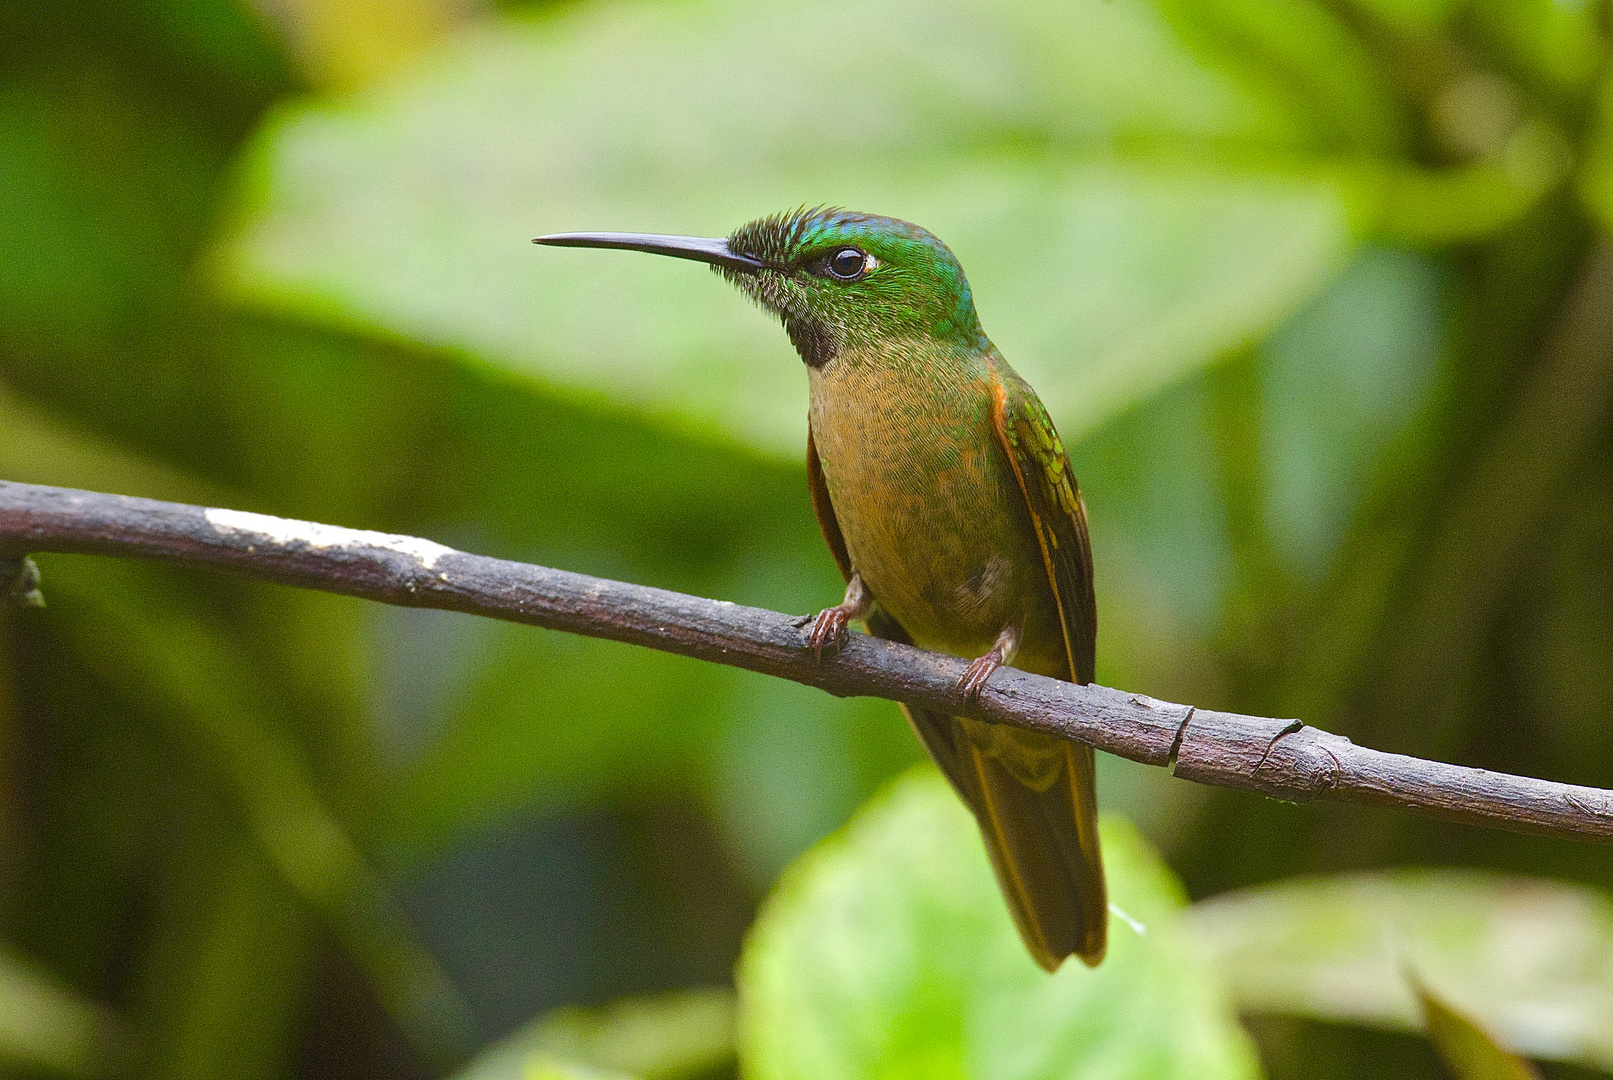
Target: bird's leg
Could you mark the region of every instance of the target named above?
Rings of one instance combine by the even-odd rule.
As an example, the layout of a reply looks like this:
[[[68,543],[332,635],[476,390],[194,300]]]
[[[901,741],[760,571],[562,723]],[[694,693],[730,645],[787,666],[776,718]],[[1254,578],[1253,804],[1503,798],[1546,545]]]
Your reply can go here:
[[[853,573],[849,581],[841,604],[824,610],[818,615],[810,632],[808,642],[817,660],[821,662],[823,649],[832,644],[838,649],[848,621],[865,617],[872,605],[872,599],[859,574]]]
[[[985,654],[974,659],[958,682],[958,691],[970,702],[975,701],[992,673],[1000,666],[1011,663],[1020,644],[1021,636],[1019,628],[1010,625],[1001,631],[991,649]]]

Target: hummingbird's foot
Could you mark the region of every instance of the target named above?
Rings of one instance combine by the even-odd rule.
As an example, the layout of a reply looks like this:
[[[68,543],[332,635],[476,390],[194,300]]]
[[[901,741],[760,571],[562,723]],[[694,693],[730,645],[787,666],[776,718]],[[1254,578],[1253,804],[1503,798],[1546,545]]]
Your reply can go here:
[[[853,574],[848,584],[843,601],[840,605],[826,609],[819,613],[809,634],[808,645],[813,650],[816,662],[821,662],[824,649],[832,644],[838,651],[849,620],[864,618],[872,604],[872,599],[858,574]]]
[[[1001,666],[1012,661],[1020,643],[1020,631],[1015,627],[1011,626],[1004,629],[998,636],[991,650],[971,662],[957,685],[958,692],[970,703],[977,701],[981,691],[989,678]]]

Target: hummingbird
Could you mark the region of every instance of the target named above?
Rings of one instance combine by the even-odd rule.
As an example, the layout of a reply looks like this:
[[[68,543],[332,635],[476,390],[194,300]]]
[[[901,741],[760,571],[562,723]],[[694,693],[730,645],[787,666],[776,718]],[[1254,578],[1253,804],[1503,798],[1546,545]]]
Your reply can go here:
[[[983,332],[963,269],[949,248],[924,228],[892,218],[820,206],[757,219],[721,239],[626,233],[567,233],[537,237],[536,244],[640,251],[704,262],[779,319],[806,367],[810,390],[806,457],[811,502],[828,546],[847,584],[842,601],[818,614],[804,644],[818,655],[841,644],[848,622],[861,620],[872,635],[970,659],[958,690],[973,699],[1000,665],[1084,684],[1094,678],[1096,617],[1086,511],[1065,450],[1044,406]],[[1072,953],[1094,967],[1105,953],[1108,909],[1097,827],[1093,749],[1044,734],[904,704],[913,731],[976,819],[1008,909],[1033,960],[1051,973]]]

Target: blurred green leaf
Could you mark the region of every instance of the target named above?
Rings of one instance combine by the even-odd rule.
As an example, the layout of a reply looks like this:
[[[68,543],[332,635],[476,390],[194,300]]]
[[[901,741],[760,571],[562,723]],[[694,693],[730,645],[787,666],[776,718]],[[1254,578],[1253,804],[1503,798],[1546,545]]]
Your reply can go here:
[[[68,624],[94,666],[115,684],[140,688],[167,724],[174,743],[189,755],[191,766],[214,777],[231,796],[262,853],[309,908],[325,918],[371,982],[384,1006],[423,1053],[449,1059],[468,1037],[469,1017],[453,986],[411,932],[396,903],[326,799],[298,749],[279,729],[269,695],[249,661],[199,617],[173,609],[162,591],[161,578],[139,564],[96,560],[56,579],[55,592],[72,600]]]
[[[534,1057],[526,1062],[524,1071],[518,1074],[521,1080],[637,1080],[619,1072],[596,1069],[592,1067],[550,1058]]]
[[[1070,1076],[1240,1078],[1259,1075],[1254,1055],[1213,977],[1176,926],[1183,903],[1179,887],[1139,834],[1122,819],[1106,819],[1102,832],[1113,902],[1146,925],[1146,937],[1114,920],[1108,958],[1095,970],[1072,961],[1049,977],[1029,959],[1008,917],[970,815],[933,769],[911,771],[868,805],[844,831],[815,849],[787,871],[752,932],[740,968],[740,1059],[753,1080],[907,1077],[1033,1078]]]
[[[840,699],[779,679],[747,675],[735,679],[726,724],[709,753],[711,773],[703,796],[712,799],[756,895],[762,895],[791,860],[845,823],[863,802],[895,773],[921,759],[923,752],[896,706],[876,698]]]
[[[1386,238],[1408,243],[1448,245],[1491,235],[1514,223],[1569,176],[1574,163],[1573,149],[1558,129],[1538,120],[1518,125],[1495,152],[1473,162],[1438,170],[1401,166],[1390,167],[1384,174],[1384,212],[1379,225]]]
[[[43,86],[0,82],[0,210],[9,226],[0,236],[0,256],[9,270],[0,283],[6,318],[1,328],[9,341],[28,346],[89,347],[132,330],[143,315],[172,302],[182,283],[186,223],[176,209],[153,197],[132,196],[123,183],[129,172],[142,176],[149,196],[162,192],[176,198],[197,198],[208,171],[210,149],[196,131],[168,122],[117,73],[107,72],[101,80],[84,82],[79,96],[53,95]]]
[[[1406,140],[1406,120],[1393,96],[1391,84],[1347,14],[1312,0],[1163,0],[1161,6],[1192,38],[1203,42],[1219,71],[1244,73],[1255,85],[1266,84],[1275,98],[1292,96],[1304,102],[1318,144],[1335,151],[1367,157],[1392,155]]]
[[[1353,0],[1353,6],[1397,29],[1429,32],[1441,28],[1455,12],[1468,7],[1468,0]]]
[[[483,622],[476,626],[450,627],[460,655],[449,660],[458,669],[440,701],[443,713],[428,717],[441,732],[387,796],[392,807],[377,815],[387,844],[429,843],[460,827],[528,807],[548,809],[576,805],[604,793],[622,797],[679,787],[701,768],[705,752],[715,741],[726,714],[720,706],[732,681],[706,665],[593,639]]]
[[[1226,894],[1193,905],[1185,927],[1217,960],[1242,1011],[1310,1016],[1405,1030],[1421,1029],[1418,1006],[1402,975],[1408,964],[1460,1010],[1530,1057],[1576,1061],[1605,1069],[1613,1068],[1613,900],[1597,890],[1558,882],[1452,870],[1411,870],[1298,879]]]
[[[469,827],[530,809],[555,812],[608,800],[630,800],[665,793],[701,800],[715,812],[759,892],[790,859],[843,822],[876,785],[917,757],[919,750],[895,707],[877,700],[841,701],[812,689],[613,643],[451,616],[401,612],[378,617],[384,683],[416,698],[385,713],[409,732],[399,736],[420,748],[386,794],[375,816],[378,840],[406,861],[431,851]]]
[[[151,21],[150,30],[182,60],[206,65],[210,74],[235,83],[287,83],[286,68],[278,46],[255,3],[232,0],[139,0],[131,6]]]
[[[1565,96],[1585,86],[1604,64],[1607,45],[1603,15],[1593,3],[1562,2],[1558,0],[1476,0],[1468,6],[1468,15],[1477,37],[1499,54],[1506,68],[1517,71],[1547,94]]]
[[[724,234],[748,218],[807,202],[840,202],[918,220],[949,241],[969,269],[987,329],[1036,386],[1070,436],[1223,352],[1261,336],[1338,270],[1370,208],[1375,180],[1292,158],[1310,113],[1275,81],[1228,76],[1206,63],[1149,4],[1136,0],[1003,7],[962,0],[940,7],[896,0],[765,7],[728,0],[694,18],[679,4],[586,7],[492,26],[443,53],[413,80],[345,103],[287,108],[265,132],[248,164],[234,238],[219,251],[220,279],[230,297],[274,311],[455,348],[589,399],[647,413],[661,422],[793,459],[799,456],[806,383],[782,333],[709,275],[667,260],[532,250],[524,242],[539,231],[596,227]],[[759,62],[767,73],[765,95],[748,79],[710,75]],[[822,26],[857,25],[825,49]]]
[[[22,399],[0,378],[0,476],[12,481],[112,491],[122,494],[214,505],[229,505],[229,490],[146,458],[119,445],[98,431],[58,418]]]
[[[1458,1080],[1540,1080],[1540,1075],[1529,1063],[1504,1049],[1483,1029],[1471,1019],[1447,1004],[1423,982],[1408,972],[1408,980],[1416,994],[1426,1033]]]
[[[610,1080],[623,1075],[643,1080],[674,1080],[703,1075],[734,1056],[734,1004],[732,991],[721,989],[676,991],[656,997],[627,999],[599,1008],[565,1008],[547,1014],[485,1052],[455,1076],[455,1080],[532,1080],[536,1077],[558,1080]]]
[[[35,966],[5,952],[0,952],[0,1062],[19,1068],[44,1070],[54,1074],[93,1078],[111,1075],[119,1070],[127,1036],[120,1019],[101,1006],[70,991]]]
[[[1167,390],[1070,447],[1070,455],[1090,514],[1102,639],[1098,655],[1099,681],[1112,686],[1144,685],[1163,695],[1172,685],[1183,691],[1193,689],[1190,666],[1213,679],[1207,658],[1194,663],[1182,650],[1192,650],[1215,627],[1231,577],[1231,551],[1218,462],[1204,448],[1213,443],[1214,421],[1207,376],[1201,374]],[[1173,700],[1204,700],[1201,685]]]
[[[177,409],[204,411],[212,319],[198,302],[202,289],[192,269],[195,251],[209,232],[220,174],[268,98],[270,71],[252,70],[265,51],[253,38],[253,20],[230,0],[117,0],[63,8],[10,3],[0,13],[6,50],[0,58],[0,216],[8,225],[0,234],[0,369],[20,390],[121,437],[160,447],[184,462],[207,456],[167,423]]]
[[[139,1074],[169,1080],[228,1075],[234,1080],[274,1080],[290,1073],[309,969],[315,917],[227,811],[196,814],[171,842],[165,865],[144,989],[142,1062]]]
[[[1592,104],[1589,129],[1576,179],[1580,198],[1605,230],[1613,227],[1613,75],[1600,80]]]
[[[470,5],[448,0],[291,0],[271,6],[311,81],[322,86],[349,89],[374,83],[409,65],[434,42],[471,13]]]
[[[1363,496],[1362,478],[1381,467],[1381,457],[1414,416],[1427,407],[1446,340],[1442,314],[1446,302],[1444,274],[1436,262],[1413,251],[1369,246],[1332,285],[1294,316],[1261,350],[1256,401],[1261,477],[1271,488],[1265,498],[1265,530],[1290,567],[1316,581],[1330,567]]]

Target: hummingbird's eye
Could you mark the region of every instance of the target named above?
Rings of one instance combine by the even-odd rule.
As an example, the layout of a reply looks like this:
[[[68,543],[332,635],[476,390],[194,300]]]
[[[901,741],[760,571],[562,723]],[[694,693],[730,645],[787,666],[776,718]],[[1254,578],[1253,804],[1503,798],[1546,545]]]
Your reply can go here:
[[[873,266],[874,260],[856,247],[844,247],[832,253],[824,263],[827,273],[833,278],[843,281],[854,281],[865,275]]]

